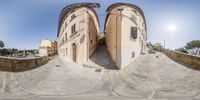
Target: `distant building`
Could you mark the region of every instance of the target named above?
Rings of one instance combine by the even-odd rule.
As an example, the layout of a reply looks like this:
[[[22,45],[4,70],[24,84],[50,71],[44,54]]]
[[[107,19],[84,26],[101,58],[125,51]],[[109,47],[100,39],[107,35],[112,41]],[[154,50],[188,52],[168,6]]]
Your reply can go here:
[[[93,53],[97,46],[98,42],[99,24],[98,16],[93,8],[95,7],[99,7],[99,4],[93,3],[75,3],[77,4],[72,4],[65,7],[62,11],[59,18],[58,29],[57,38],[58,36],[58,54],[61,59],[67,61],[71,61],[78,64],[82,64],[88,60],[90,55]]]
[[[155,43],[153,43],[153,47],[159,48],[163,48],[162,44],[159,42]]]
[[[40,42],[39,53],[40,56],[53,56],[57,54],[57,42],[53,40],[49,40],[45,39],[46,40],[43,40]]]
[[[146,26],[145,17],[142,10],[137,6],[131,4],[125,3],[116,3],[109,6],[106,11],[107,11],[107,16],[105,22],[104,29],[105,33],[106,47],[112,59],[116,64],[119,69],[120,69],[126,66],[138,56],[142,53],[145,53],[146,47],[147,34],[147,30]]]

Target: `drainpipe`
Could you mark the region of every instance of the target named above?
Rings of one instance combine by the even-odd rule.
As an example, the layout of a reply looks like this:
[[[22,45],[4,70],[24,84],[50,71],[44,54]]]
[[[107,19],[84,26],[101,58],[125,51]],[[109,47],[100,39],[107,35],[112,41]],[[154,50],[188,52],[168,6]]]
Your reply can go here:
[[[165,39],[164,41],[164,45],[163,54],[165,51]]]
[[[90,30],[89,27],[90,29],[89,23],[90,25],[89,20],[89,16],[90,18],[88,11],[88,7],[86,11],[87,15],[87,22],[88,26],[87,24],[88,28],[87,27],[88,31],[86,37],[87,35],[87,43],[86,41],[87,47],[87,56],[86,61],[88,61],[89,57],[89,52],[90,54],[89,50],[90,48],[89,47],[90,43],[89,42],[90,38],[89,34]]]
[[[119,41],[118,41],[118,34],[121,34],[118,32],[118,28],[117,28],[118,24],[117,25],[118,17],[117,16],[118,14],[116,14],[116,64],[117,64],[117,66],[119,67],[118,64],[119,62],[118,62],[118,59],[119,57],[118,57],[118,43]],[[120,15],[121,19],[122,20],[122,11],[124,10],[122,8],[117,9],[117,11],[119,11],[120,13],[119,15]],[[118,68],[121,69],[121,68]],[[120,26],[121,27],[121,26]],[[121,67],[121,66],[120,67]]]

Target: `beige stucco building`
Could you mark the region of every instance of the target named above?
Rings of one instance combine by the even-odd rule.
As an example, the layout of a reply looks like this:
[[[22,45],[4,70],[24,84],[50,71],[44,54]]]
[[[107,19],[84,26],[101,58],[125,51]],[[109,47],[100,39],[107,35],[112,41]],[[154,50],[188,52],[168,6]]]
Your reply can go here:
[[[57,54],[57,42],[53,40],[50,40],[47,39],[43,40],[40,42],[39,53],[40,56],[53,56]]]
[[[134,5],[125,3],[116,3],[109,6],[106,11],[107,11],[107,16],[105,22],[104,28],[105,34],[106,43],[106,47],[112,59],[116,64],[119,69],[123,68],[126,66],[138,56],[142,53],[144,53],[146,48],[147,32],[146,24],[144,15],[142,10],[138,7]]]
[[[86,62],[89,58],[89,57],[93,52],[96,49],[98,42],[99,25],[99,21],[96,13],[94,9],[93,8],[99,7],[99,4],[93,3],[75,3],[77,4],[72,4],[67,6],[62,10],[59,18],[58,29],[57,38],[58,36],[58,54],[61,59],[65,61],[70,61],[78,64],[82,64]]]

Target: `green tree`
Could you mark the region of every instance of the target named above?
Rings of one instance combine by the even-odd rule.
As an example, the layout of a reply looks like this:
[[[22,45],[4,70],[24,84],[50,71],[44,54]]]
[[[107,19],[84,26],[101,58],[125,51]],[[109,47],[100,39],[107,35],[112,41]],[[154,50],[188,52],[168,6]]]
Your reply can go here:
[[[1,51],[1,53],[3,56],[8,55],[9,55],[9,50],[5,48],[4,47]]]
[[[0,41],[0,48],[3,48],[4,46],[4,42],[2,41]]]
[[[2,55],[2,50],[3,52],[2,48],[4,47],[4,45],[3,41],[0,41],[0,55]]]
[[[175,49],[175,51],[186,53],[188,53],[188,52],[185,48],[181,47],[182,48]]]
[[[16,54],[17,50],[16,48],[12,48],[9,50],[10,52],[11,57],[13,54]]]
[[[200,40],[195,40],[188,42],[185,47],[188,52],[192,54],[197,55],[200,49]]]
[[[17,53],[22,54],[23,52],[23,50],[18,50]]]

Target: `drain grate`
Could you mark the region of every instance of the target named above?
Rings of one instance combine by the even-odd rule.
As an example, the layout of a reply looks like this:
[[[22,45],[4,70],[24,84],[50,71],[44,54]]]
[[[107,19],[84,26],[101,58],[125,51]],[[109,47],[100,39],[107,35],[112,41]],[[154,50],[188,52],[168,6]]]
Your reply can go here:
[[[103,70],[99,69],[96,69],[95,72],[101,72]]]

